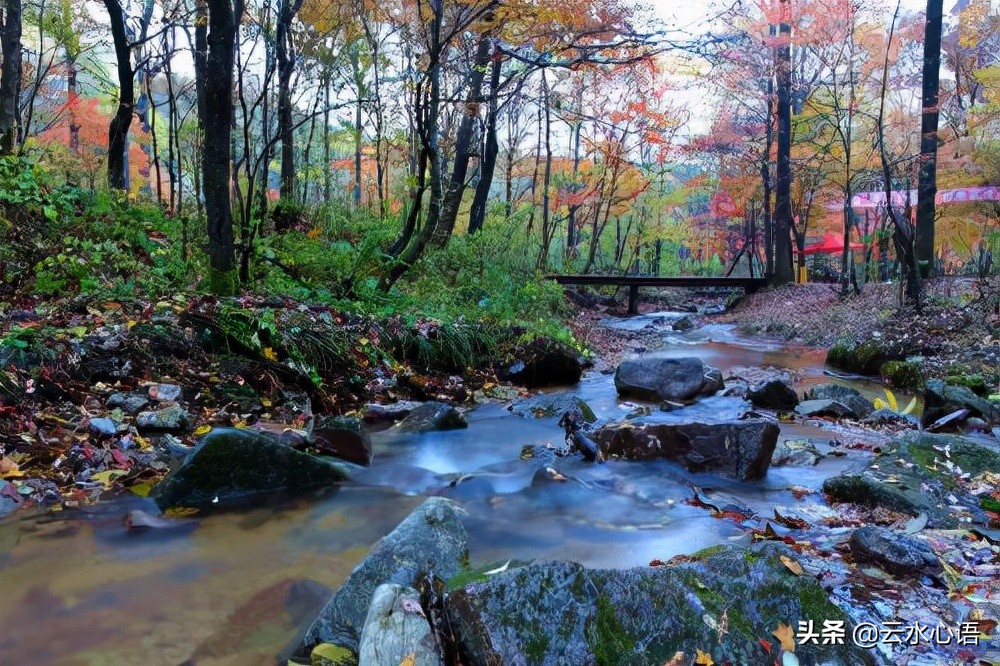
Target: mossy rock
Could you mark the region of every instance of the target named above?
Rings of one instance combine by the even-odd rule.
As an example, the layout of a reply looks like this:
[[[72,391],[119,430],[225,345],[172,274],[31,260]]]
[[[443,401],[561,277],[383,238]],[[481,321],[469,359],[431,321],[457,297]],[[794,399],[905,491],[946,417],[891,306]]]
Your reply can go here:
[[[867,340],[857,343],[842,341],[837,343],[827,351],[826,363],[836,368],[849,372],[872,375],[877,374],[884,363],[891,360],[888,351],[878,342],[874,340]]]
[[[924,382],[924,377],[918,365],[907,361],[901,361],[893,360],[883,364],[880,369],[880,374],[887,379],[891,387],[898,389],[919,389],[923,388]]]
[[[871,507],[881,507],[900,512],[916,515],[921,507],[921,502],[896,488],[882,483],[868,476],[860,475],[839,475],[825,480],[822,490],[835,502],[851,503]]]
[[[945,379],[946,383],[955,386],[962,386],[967,388],[977,395],[985,398],[989,393],[989,388],[983,376],[978,373],[969,374],[965,373],[960,373],[947,375]]]
[[[960,468],[974,477],[986,471],[995,471],[1000,469],[1000,451],[959,436],[921,433],[910,435],[902,440],[902,444],[911,459],[932,476],[950,478],[954,475],[943,466],[935,464],[934,460],[949,460]],[[944,450],[948,452],[946,457]]]

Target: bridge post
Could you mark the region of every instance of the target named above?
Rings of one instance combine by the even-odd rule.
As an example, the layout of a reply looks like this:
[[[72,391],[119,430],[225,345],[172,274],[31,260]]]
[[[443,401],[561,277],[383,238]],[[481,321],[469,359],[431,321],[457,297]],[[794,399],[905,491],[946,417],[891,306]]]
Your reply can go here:
[[[638,297],[639,285],[629,285],[628,315],[638,315]]]

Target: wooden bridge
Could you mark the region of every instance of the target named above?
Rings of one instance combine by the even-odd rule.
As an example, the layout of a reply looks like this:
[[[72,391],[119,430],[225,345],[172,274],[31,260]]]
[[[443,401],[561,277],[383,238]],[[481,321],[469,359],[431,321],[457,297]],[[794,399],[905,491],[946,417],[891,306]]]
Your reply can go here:
[[[563,285],[601,285],[628,286],[629,292],[628,314],[638,314],[638,291],[640,287],[669,287],[692,288],[710,287],[715,288],[741,288],[750,294],[765,285],[765,279],[761,277],[744,278],[740,277],[667,277],[635,275],[568,275],[550,274],[545,277]]]

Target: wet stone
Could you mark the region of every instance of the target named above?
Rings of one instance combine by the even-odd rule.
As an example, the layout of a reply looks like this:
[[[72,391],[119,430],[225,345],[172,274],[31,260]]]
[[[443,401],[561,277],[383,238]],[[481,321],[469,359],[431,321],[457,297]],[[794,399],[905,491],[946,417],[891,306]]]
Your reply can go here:
[[[118,430],[118,424],[113,421],[112,419],[104,417],[100,417],[98,418],[90,419],[88,427],[89,431],[94,434],[99,436],[108,437],[114,436]]]
[[[850,539],[850,548],[855,560],[861,562],[874,562],[890,573],[903,576],[926,575],[935,575],[940,573],[942,569],[939,559],[931,548],[923,542],[907,535],[884,528],[868,526],[855,530]]]
[[[179,431],[188,428],[190,420],[189,413],[177,404],[160,410],[140,412],[136,417],[136,427],[141,430]]]
[[[176,401],[181,397],[182,389],[179,385],[173,384],[156,384],[148,388],[148,393],[150,398],[157,401],[164,402]]]
[[[112,409],[119,408],[128,413],[133,414],[137,413],[149,404],[149,400],[147,396],[135,393],[127,394],[119,393],[115,393],[108,398],[107,407]]]
[[[773,453],[771,464],[775,466],[815,466],[823,456],[812,442],[805,440],[796,440],[786,439],[777,444]]]
[[[416,408],[400,422],[399,427],[403,431],[416,433],[443,430],[459,429],[468,427],[468,423],[464,415],[452,406],[439,402],[432,401],[423,404]]]

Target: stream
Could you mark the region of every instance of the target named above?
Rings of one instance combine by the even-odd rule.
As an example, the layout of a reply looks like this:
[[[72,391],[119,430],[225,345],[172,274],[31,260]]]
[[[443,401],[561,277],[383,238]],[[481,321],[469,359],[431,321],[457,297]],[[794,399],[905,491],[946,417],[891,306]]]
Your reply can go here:
[[[468,429],[413,435],[390,428],[373,434],[374,462],[338,491],[317,501],[179,520],[176,528],[128,531],[122,520],[131,510],[157,511],[150,500],[129,496],[72,511],[17,514],[0,524],[0,664],[73,665],[274,664],[275,656],[301,632],[375,541],[388,532],[428,495],[452,497],[466,509],[473,564],[538,558],[574,560],[593,568],[638,566],[739,539],[744,532],[734,521],[712,518],[707,509],[685,504],[696,485],[702,497],[720,506],[735,504],[771,516],[775,506],[793,511],[823,508],[820,492],[794,500],[791,486],[819,489],[825,478],[866,465],[868,453],[823,458],[816,467],[771,468],[763,482],[741,483],[713,474],[693,474],[669,461],[585,463],[578,456],[556,460],[553,466],[570,480],[561,483],[547,478],[539,460],[519,460],[523,445],[562,442],[556,418],[532,419],[512,414],[505,403],[490,403],[470,412]],[[797,374],[797,390],[825,381],[822,353],[738,336],[732,327],[712,324],[682,334],[663,328],[664,349],[679,356],[696,355],[728,376],[733,368],[785,367]],[[561,390],[584,398],[601,420],[618,421],[636,406],[617,399],[612,376],[591,371],[577,387]],[[670,413],[654,409],[647,419],[665,422],[733,419],[746,405],[740,398],[715,396]],[[825,442],[840,436],[833,425],[781,424],[780,439],[812,438],[823,453]],[[648,315],[607,324],[620,327],[661,326],[664,318]],[[877,385],[845,380],[872,398],[882,393]]]

